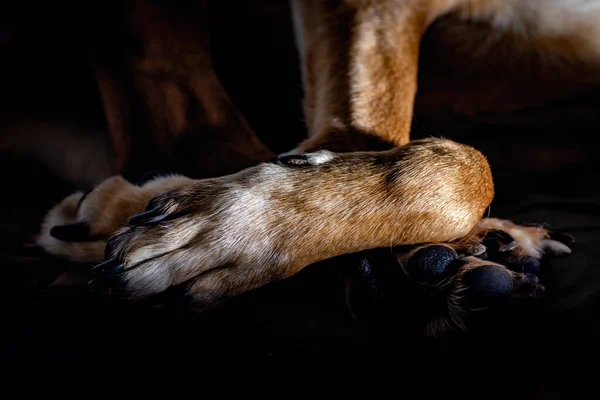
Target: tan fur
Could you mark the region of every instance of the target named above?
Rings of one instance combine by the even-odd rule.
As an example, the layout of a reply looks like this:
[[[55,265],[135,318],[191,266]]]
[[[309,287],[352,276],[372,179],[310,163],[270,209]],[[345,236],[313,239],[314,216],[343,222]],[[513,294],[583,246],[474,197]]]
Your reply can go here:
[[[567,246],[549,239],[550,237],[546,229],[540,226],[520,226],[510,221],[493,218],[487,218],[480,221],[479,228],[483,232],[497,230],[503,231],[511,235],[519,244],[519,251],[522,255],[537,258],[541,258],[547,249],[551,246],[553,253],[563,255],[570,254],[571,250]]]
[[[299,146],[300,151],[324,147],[339,151],[349,151],[370,144],[365,137],[375,136],[389,145],[399,146],[408,142],[417,82],[417,69],[421,38],[430,24],[445,14],[454,13],[460,20],[488,24],[493,30],[486,39],[468,35],[472,28],[465,32],[444,30],[439,36],[450,33],[450,40],[458,38],[456,45],[471,51],[458,60],[461,68],[472,73],[474,66],[483,64],[486,58],[493,58],[502,70],[514,64],[523,66],[519,73],[534,82],[525,81],[525,85],[502,81],[502,90],[508,87],[521,92],[533,86],[539,93],[526,96],[529,105],[554,95],[556,85],[562,93],[575,83],[582,82],[600,87],[600,34],[597,22],[600,18],[600,2],[579,0],[450,0],[446,1],[424,0],[398,1],[346,1],[340,2],[298,1],[297,9],[304,23],[301,33],[303,37],[305,103],[310,138]],[[481,103],[494,105],[489,100],[472,96],[462,101],[462,108],[477,108]],[[513,36],[510,51],[498,53],[498,36]],[[490,85],[497,77],[487,73],[484,95],[490,96]],[[461,100],[463,88],[459,86],[452,93]],[[560,74],[557,84],[551,73]],[[512,101],[519,100],[519,96],[513,92]],[[460,84],[470,85],[467,79]]]
[[[309,264],[341,254],[379,247],[435,242],[475,240],[490,229],[505,228],[515,236],[524,253],[539,256],[544,249],[547,231],[520,227],[500,220],[481,220],[494,195],[492,175],[485,157],[474,149],[442,138],[409,142],[421,39],[432,22],[449,12],[461,20],[482,23],[505,34],[521,37],[520,43],[543,62],[562,66],[552,71],[570,70],[571,65],[593,69],[598,67],[600,48],[596,33],[600,1],[482,0],[327,1],[307,0],[296,3],[305,91],[305,106],[309,137],[296,151],[328,150],[333,152],[309,155],[302,166],[265,163],[225,177],[189,182],[168,193],[155,197],[153,202],[160,212],[179,216],[171,220],[120,229],[111,254],[125,264],[124,280],[132,297],[158,293],[176,284],[189,282],[192,293],[202,306],[211,306],[224,299],[273,281],[293,275]],[[125,226],[126,215],[141,210],[145,196],[133,200],[120,194],[132,191],[126,182],[116,180],[84,201],[81,209],[97,232],[109,233]],[[175,82],[191,68],[206,69],[208,78],[213,73],[206,64],[183,61],[177,69],[150,55],[168,53],[171,49],[151,46],[146,49],[147,60],[135,60],[133,68],[152,74],[168,74]],[[153,129],[184,126],[183,118],[175,109],[167,121],[156,120]],[[156,90],[155,83],[144,79],[137,81],[139,90],[148,94]],[[180,108],[176,87],[170,89],[170,107]],[[388,147],[392,150],[365,152]],[[95,213],[106,214],[97,220]],[[475,260],[468,268],[479,266]]]
[[[67,197],[48,212],[42,224],[41,231],[34,242],[52,255],[62,257],[78,262],[98,262],[104,258],[104,251],[108,238],[120,228],[126,225],[128,218],[143,211],[150,200],[155,196],[169,190],[182,187],[191,184],[193,180],[181,176],[174,175],[155,179],[148,182],[141,187],[130,183],[118,175],[105,180],[87,194],[85,199],[80,203],[83,193],[77,192]],[[74,223],[77,222],[87,222],[90,226],[90,234],[96,240],[75,243],[60,241],[51,236],[49,232],[54,226]]]
[[[122,36],[111,37],[105,44],[108,57],[96,59],[95,66],[97,80],[117,158],[116,163],[120,171],[142,167],[151,168],[145,154],[149,146],[169,168],[187,173],[202,173],[208,176],[230,173],[268,159],[274,156],[251,130],[228,96],[213,68],[208,36],[208,24],[205,13],[206,1],[197,1],[176,6],[176,10],[165,11],[159,4],[145,0],[125,1],[125,6],[118,10],[114,23],[121,24]],[[195,156],[189,156],[190,146],[195,149]]]

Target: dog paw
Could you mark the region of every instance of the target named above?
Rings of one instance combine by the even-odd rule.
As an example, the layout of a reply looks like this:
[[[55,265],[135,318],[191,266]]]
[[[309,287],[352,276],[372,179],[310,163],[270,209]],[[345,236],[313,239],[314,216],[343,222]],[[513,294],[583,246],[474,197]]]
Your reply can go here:
[[[153,196],[174,187],[180,186],[192,182],[188,178],[177,176],[171,176],[154,179],[141,186],[135,185],[119,176],[115,176],[107,179],[87,193],[79,192],[74,193],[64,199],[49,211],[42,222],[40,231],[35,240],[35,245],[42,249],[46,254],[74,262],[89,263],[103,261],[107,239],[115,232],[126,225],[128,217],[142,211]]]
[[[570,255],[576,240],[571,235],[561,232],[553,232],[540,225],[519,225],[507,220],[492,218],[485,218],[479,225],[481,240],[479,254],[474,254],[479,258],[496,262],[503,265],[516,272],[529,273],[538,276],[542,273],[543,261],[549,257],[558,257]]]
[[[569,234],[551,232],[540,226],[521,226],[508,221],[491,219],[482,223],[477,237],[481,242],[460,242],[395,248],[395,261],[387,261],[375,252],[367,252],[352,272],[349,302],[351,315],[357,316],[357,309],[364,320],[374,320],[366,314],[374,314],[380,319],[395,318],[391,313],[399,310],[402,302],[412,302],[410,309],[403,308],[402,313],[418,312],[427,317],[424,326],[426,336],[433,336],[451,330],[466,331],[466,321],[471,312],[525,299],[537,299],[543,296],[545,289],[539,278],[547,258],[570,254],[575,241]],[[402,297],[402,301],[398,301],[398,291],[409,293],[410,298]],[[394,269],[403,271],[400,275],[392,273]]]
[[[227,299],[271,281],[292,275],[288,267],[294,264],[286,250],[294,247],[274,240],[276,236],[285,236],[281,229],[270,223],[269,214],[278,211],[268,207],[270,193],[261,190],[261,177],[247,176],[252,182],[246,182],[242,171],[241,175],[195,181],[192,185],[166,192],[153,198],[144,210],[128,219],[126,228],[119,230],[107,243],[104,262],[94,268],[97,278],[91,285],[95,289],[134,300],[160,295],[175,288],[181,288],[193,300],[192,305],[199,310],[212,307]],[[254,169],[259,174],[270,168],[280,168],[273,164],[264,164]]]
[[[452,246],[444,244],[435,244],[421,247],[398,257],[398,261],[405,274],[411,282],[421,288],[421,291],[431,298],[430,303],[434,305],[431,310],[433,316],[425,330],[430,335],[450,329],[466,330],[466,319],[473,310],[492,307],[516,299],[541,297],[546,290],[539,282],[537,274],[516,271],[496,262],[465,253],[458,252]],[[484,248],[478,247],[476,253],[482,252]],[[484,256],[487,251],[478,255]]]

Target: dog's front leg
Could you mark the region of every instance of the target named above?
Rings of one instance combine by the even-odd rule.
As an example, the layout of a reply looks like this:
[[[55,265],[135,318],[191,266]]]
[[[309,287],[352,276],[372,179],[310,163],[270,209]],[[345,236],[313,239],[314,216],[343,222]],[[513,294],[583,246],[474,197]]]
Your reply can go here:
[[[273,154],[252,130],[230,98],[214,68],[209,33],[208,8],[206,0],[181,3],[159,2],[142,0],[118,5],[106,5],[104,25],[112,28],[107,32],[102,28],[101,40],[93,41],[91,47],[100,95],[105,112],[116,156],[116,170],[129,179],[136,179],[149,170],[173,171],[195,177],[211,177],[232,173],[272,158]]]
[[[324,148],[333,151],[375,150],[408,144],[413,113],[413,104],[417,88],[417,76],[419,49],[421,38],[429,24],[439,16],[455,5],[456,1],[414,0],[392,1],[356,1],[350,0],[335,2],[319,0],[293,0],[293,8],[298,47],[301,56],[304,90],[304,108],[310,137],[295,150],[301,152]]]
[[[472,148],[442,139],[427,139],[383,152],[340,153],[318,152],[297,156],[283,156],[275,163],[264,163],[231,176],[199,181],[156,197],[149,204],[146,213],[130,218],[130,226],[113,237],[107,246],[108,261],[96,269],[112,288],[117,284],[131,297],[141,297],[162,292],[175,285],[186,285],[199,306],[211,306],[227,298],[276,280],[291,276],[310,264],[339,255],[379,247],[455,240],[468,235],[475,229],[493,196],[491,173],[484,157]]]

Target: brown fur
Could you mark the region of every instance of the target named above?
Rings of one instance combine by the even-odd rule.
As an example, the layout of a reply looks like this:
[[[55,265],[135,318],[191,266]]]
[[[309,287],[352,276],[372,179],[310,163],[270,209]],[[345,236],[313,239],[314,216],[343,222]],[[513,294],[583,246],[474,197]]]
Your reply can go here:
[[[286,278],[312,263],[341,254],[372,248],[431,242],[472,241],[499,226],[513,231],[524,254],[539,256],[549,244],[544,230],[529,230],[497,220],[481,220],[494,195],[492,175],[485,157],[473,148],[442,139],[430,139],[409,143],[421,40],[430,24],[450,10],[460,22],[476,21],[515,37],[523,56],[537,72],[525,76],[539,81],[528,88],[538,89],[551,71],[575,78],[574,70],[594,70],[600,62],[600,41],[575,30],[576,25],[594,31],[594,24],[573,23],[568,17],[560,32],[548,19],[568,16],[568,9],[543,16],[546,26],[534,18],[524,2],[513,0],[484,1],[468,0],[343,1],[335,2],[308,0],[295,3],[300,31],[299,39],[305,90],[305,108],[309,137],[295,151],[310,152],[302,165],[263,163],[232,175],[196,181],[153,198],[151,207],[178,218],[124,228],[124,215],[142,208],[149,198],[128,196],[133,189],[124,184],[122,200],[133,204],[115,209],[110,195],[86,199],[84,209],[103,211],[78,217],[103,227],[102,232],[118,231],[111,254],[126,266],[123,276],[129,293],[135,297],[161,292],[171,286],[187,282],[199,305],[208,306],[276,279]],[[266,153],[251,133],[245,130],[214,74],[201,30],[188,31],[195,25],[181,14],[167,16],[145,2],[136,3],[142,8],[131,23],[141,43],[141,55],[128,60],[135,75],[134,90],[142,96],[149,120],[144,125],[151,137],[168,148],[169,140],[185,129],[202,124],[227,131],[229,116],[236,122],[235,135],[260,158]],[[107,113],[117,148],[126,156],[136,148],[135,140],[127,137],[131,126],[127,99],[112,99]],[[476,64],[488,58],[467,40],[463,47],[476,53],[459,61],[467,72],[472,59]],[[99,74],[105,99],[124,95],[111,84],[116,81]],[[526,102],[566,91],[561,83],[548,91],[536,91]],[[474,105],[481,94],[474,85],[470,95],[456,101],[463,107]],[[186,107],[199,107],[201,121],[187,119]],[[513,93],[498,89],[494,99]],[[197,42],[185,42],[192,32],[198,35]],[[162,38],[156,43],[148,39],[154,33]],[[594,76],[578,82],[599,83]],[[499,108],[519,106],[514,100]],[[477,259],[467,269],[481,264]]]
[[[271,158],[273,154],[253,133],[226,93],[213,68],[207,29],[205,1],[189,2],[174,7],[167,12],[154,2],[143,0],[125,2],[125,24],[120,19],[123,11],[117,10],[110,21],[117,24],[119,34],[111,35],[96,58],[95,65],[98,83],[117,157],[117,169],[126,172],[157,168],[155,158],[159,159],[165,164],[165,168],[192,175],[202,171],[204,177],[230,173]]]

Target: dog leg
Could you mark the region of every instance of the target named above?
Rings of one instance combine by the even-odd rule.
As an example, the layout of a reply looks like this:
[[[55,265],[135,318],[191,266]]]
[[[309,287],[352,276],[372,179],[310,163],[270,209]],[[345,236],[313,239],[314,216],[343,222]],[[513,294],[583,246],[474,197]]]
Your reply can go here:
[[[103,260],[107,239],[119,229],[126,226],[129,217],[142,212],[152,198],[169,190],[186,186],[195,181],[182,176],[172,175],[154,179],[142,185],[136,185],[129,182],[120,176],[115,176],[107,179],[87,193],[77,192],[67,197],[49,211],[46,215],[42,224],[41,229],[35,240],[35,244],[49,254],[72,262],[89,263],[97,263]]]
[[[413,316],[415,324],[421,324],[426,336],[435,336],[452,330],[465,331],[468,324],[467,320],[474,312],[511,303],[534,300],[542,296],[545,291],[540,279],[544,272],[542,267],[550,258],[571,254],[574,239],[570,235],[548,231],[540,226],[520,226],[508,221],[491,218],[483,219],[475,233],[456,242],[397,247],[392,251],[388,249],[372,250],[346,257],[344,273],[347,290],[347,302],[350,314],[354,320],[372,328],[390,329],[397,325],[399,317]],[[418,302],[419,308],[414,307],[413,302]]]
[[[262,164],[234,175],[200,181],[154,198],[147,207],[148,213],[132,219],[132,226],[115,235],[107,248],[108,262],[98,269],[101,275],[118,275],[133,297],[155,294],[172,286],[193,280],[194,293],[204,305],[212,305],[222,299],[296,273],[307,265],[338,255],[370,248],[459,239],[469,234],[476,226],[493,197],[493,186],[489,167],[484,157],[472,148],[445,140],[426,140],[408,144],[412,103],[416,89],[416,68],[419,39],[427,25],[442,10],[436,2],[408,1],[391,15],[383,2],[364,3],[364,7],[345,1],[330,22],[320,20],[325,3],[315,5],[316,24],[339,35],[328,38],[332,50],[337,39],[341,40],[341,54],[316,53],[312,59],[328,58],[330,75],[319,76],[313,87],[318,106],[312,118],[311,138],[301,148],[324,147],[334,149],[363,148],[365,138],[393,145],[404,145],[385,152],[340,154],[327,151],[281,157],[276,164]],[[338,55],[343,63],[340,70],[333,71]],[[353,136],[344,135],[347,131],[357,133]],[[328,26],[336,21],[342,26]],[[219,280],[212,276],[218,270]],[[354,31],[356,36],[343,36]]]
[[[103,33],[92,50],[100,92],[117,156],[117,168],[126,177],[135,179],[149,169],[172,171],[195,177],[211,177],[235,172],[269,159],[274,156],[252,131],[229,98],[213,68],[208,32],[206,1],[188,2],[178,6],[142,0],[127,3],[126,7],[109,8],[104,23],[112,25],[112,29]]]
[[[398,9],[388,9],[385,2],[360,2],[361,8],[349,1],[341,3],[333,21],[318,22],[322,15],[316,2],[316,24],[320,29],[347,32],[330,38],[333,55],[322,54],[307,44],[305,79],[314,79],[306,101],[315,105],[309,117],[311,136],[298,150],[322,148],[343,151],[353,149],[398,146],[391,150],[376,152],[337,153],[322,150],[305,154],[281,156],[276,163],[261,164],[233,175],[199,181],[156,197],[149,202],[146,212],[130,219],[131,226],[122,230],[109,241],[106,252],[108,260],[97,268],[101,281],[110,286],[121,285],[124,293],[134,298],[160,293],[176,285],[185,285],[202,308],[212,306],[227,298],[276,280],[291,276],[310,264],[339,255],[373,248],[460,240],[477,232],[479,223],[493,196],[494,190],[488,163],[477,150],[447,140],[431,139],[408,143],[412,104],[414,100],[419,40],[428,23],[449,6],[449,2],[407,1]],[[319,56],[335,58],[340,52],[345,55],[339,63],[329,60],[324,68],[310,68]],[[337,43],[341,50],[336,53],[332,43]]]
[[[413,104],[417,88],[417,69],[420,40],[429,24],[439,16],[454,6],[455,1],[407,0],[398,2],[382,1],[348,1],[332,2],[317,0],[293,0],[293,7],[299,49],[301,56],[305,96],[304,105],[309,134],[309,138],[293,151],[300,152],[309,151],[323,148],[334,151],[374,150],[404,145],[409,141],[413,110]]]
[[[494,195],[491,174],[485,157],[472,148],[445,139],[426,139],[381,152],[343,153],[320,152],[282,157],[276,163],[265,163],[229,176],[199,181],[156,197],[149,204],[145,213],[130,219],[130,227],[120,231],[110,240],[106,250],[108,261],[96,269],[108,285],[123,285],[122,291],[133,298],[157,294],[175,285],[183,284],[189,287],[198,304],[208,307],[237,294],[295,274],[310,264],[343,254],[379,247],[457,240],[470,234],[476,227]]]

